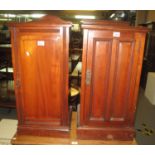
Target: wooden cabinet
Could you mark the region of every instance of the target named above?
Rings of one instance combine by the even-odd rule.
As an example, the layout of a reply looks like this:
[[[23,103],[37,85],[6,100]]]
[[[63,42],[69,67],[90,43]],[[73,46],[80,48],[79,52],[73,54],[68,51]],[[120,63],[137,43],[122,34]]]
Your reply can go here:
[[[139,27],[135,28],[130,26],[126,23],[109,22],[105,21],[100,21],[84,20],[82,26],[84,33],[82,65],[82,76],[81,95],[80,112],[78,116],[79,120],[78,127],[78,138],[83,139],[97,139],[120,140],[129,140],[133,139],[134,135],[134,118],[135,114],[137,97],[138,93],[141,70],[142,64],[143,52],[145,40],[147,29]]]
[[[68,90],[68,80],[69,76],[68,69],[68,62],[69,48],[68,50],[69,42],[69,28],[71,25],[71,23],[62,20],[57,17],[53,16],[46,16],[39,20],[26,23],[10,24],[11,29],[12,41],[13,66],[14,68],[15,90],[17,103],[18,121],[18,128],[17,135],[25,134],[36,135],[51,136],[55,137],[59,136],[61,137],[65,137],[69,136],[69,121]]]

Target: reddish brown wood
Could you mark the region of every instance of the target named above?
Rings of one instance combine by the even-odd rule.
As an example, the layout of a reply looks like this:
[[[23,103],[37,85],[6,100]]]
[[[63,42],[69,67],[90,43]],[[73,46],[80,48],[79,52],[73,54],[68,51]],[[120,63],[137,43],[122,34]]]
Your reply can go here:
[[[17,103],[18,121],[18,128],[17,135],[27,134],[32,135],[46,135],[56,137],[58,136],[63,137],[69,136],[69,125],[70,127],[69,119],[68,92],[68,61],[69,29],[72,23],[61,20],[57,17],[51,16],[45,16],[41,20],[27,23],[11,24],[12,43],[13,61],[14,70],[15,88]]]
[[[128,25],[119,23],[119,24],[108,22],[96,21],[89,22],[88,21],[84,21],[82,26],[84,30],[83,54],[82,85],[81,95],[80,116],[80,121],[78,125],[78,138],[85,139],[98,139],[129,140],[133,139],[134,135],[134,131],[133,127],[134,123],[134,117],[136,106],[137,95],[138,95],[139,82],[141,71],[142,62],[145,37],[147,30],[140,27],[135,28]],[[87,72],[89,71],[91,75],[90,83],[87,83]],[[119,32],[121,36],[113,36],[113,32]]]
[[[60,144],[58,145],[67,144],[76,144],[74,143],[81,145],[114,145],[123,145],[136,144],[136,142],[135,140],[131,141],[126,141],[106,140],[85,140],[77,139],[76,133],[77,127],[77,114],[78,113],[74,112],[72,114],[72,121],[71,126],[70,137],[68,138],[57,138],[46,136],[41,136],[43,137],[38,136],[24,135],[16,135],[12,138],[11,143],[12,144],[45,144]]]

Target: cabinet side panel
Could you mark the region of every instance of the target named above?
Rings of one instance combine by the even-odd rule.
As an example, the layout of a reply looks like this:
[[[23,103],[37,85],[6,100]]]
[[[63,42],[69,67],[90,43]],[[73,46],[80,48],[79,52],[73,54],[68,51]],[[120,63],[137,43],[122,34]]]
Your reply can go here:
[[[19,41],[18,43],[19,35],[18,29],[17,29],[13,27],[11,29],[11,41],[12,49],[11,53],[12,57],[13,69],[14,85],[16,100],[16,105],[18,120],[18,124],[22,124],[23,120],[23,113],[21,109],[22,109],[21,100],[21,92],[19,88],[17,86],[17,82],[19,78],[20,74],[19,69],[20,71],[19,59],[18,55],[19,51],[18,52],[19,48],[18,49],[19,45]]]
[[[136,43],[134,51],[135,54],[133,62],[134,62],[134,66],[133,67],[134,69],[132,73],[132,79],[131,79],[133,84],[131,86],[129,95],[130,103],[129,108],[128,106],[128,111],[130,111],[129,115],[130,123],[133,127],[134,126],[135,114],[137,101],[139,89],[139,86],[141,74],[142,65],[144,52],[145,41],[146,33],[135,33],[134,38],[135,36]]]

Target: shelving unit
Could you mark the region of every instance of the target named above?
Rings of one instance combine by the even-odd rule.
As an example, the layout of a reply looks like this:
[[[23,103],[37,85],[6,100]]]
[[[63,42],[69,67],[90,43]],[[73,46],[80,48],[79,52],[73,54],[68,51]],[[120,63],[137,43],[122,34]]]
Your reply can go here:
[[[16,107],[15,100],[14,86],[13,73],[12,61],[11,54],[11,43],[10,45],[9,40],[5,40],[5,38],[3,37],[0,38],[4,40],[1,40],[0,49],[0,107],[7,108],[14,108]]]
[[[76,86],[80,87],[81,81],[81,75],[82,59],[82,45],[83,39],[82,41],[83,36],[81,31],[71,31],[70,38],[71,38],[70,45],[70,65],[71,63],[70,68],[70,85],[75,86]]]
[[[79,104],[80,100],[80,93],[81,79],[82,61],[82,50],[83,36],[82,31],[74,31],[72,30],[70,34],[70,42],[69,59],[70,68],[69,71],[70,71],[69,78],[69,85],[70,89],[69,102],[71,104],[73,112],[77,110],[77,105]]]

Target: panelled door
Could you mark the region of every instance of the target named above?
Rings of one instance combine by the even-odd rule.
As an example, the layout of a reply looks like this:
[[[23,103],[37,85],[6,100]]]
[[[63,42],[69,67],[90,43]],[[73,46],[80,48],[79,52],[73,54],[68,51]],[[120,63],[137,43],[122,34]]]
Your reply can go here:
[[[63,41],[59,33],[54,32],[52,33],[30,32],[32,33],[21,32],[19,38],[20,42],[19,53],[18,53],[20,68],[19,76],[19,80],[21,83],[20,89],[21,93],[21,100],[22,102],[21,107],[23,110],[22,117],[22,121],[26,124],[32,124],[34,125],[37,121],[37,126],[42,125],[46,126],[46,124],[50,125],[59,126],[66,122],[62,119],[69,116],[63,116],[63,104],[65,101],[64,95],[66,91],[65,84],[65,77],[63,67],[63,63],[65,63],[63,49]]]
[[[98,30],[84,30],[84,33],[87,33],[88,40],[87,46],[84,50],[83,57],[83,76],[82,80],[81,103],[81,113],[80,124],[81,126],[108,127],[117,127],[130,126],[132,123],[132,110],[134,108],[132,104],[132,100],[134,91],[135,79],[137,69],[138,55],[139,42],[137,42],[135,37],[134,32],[130,32],[122,31],[118,32]]]

